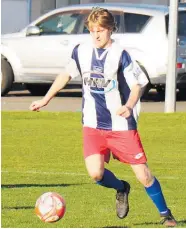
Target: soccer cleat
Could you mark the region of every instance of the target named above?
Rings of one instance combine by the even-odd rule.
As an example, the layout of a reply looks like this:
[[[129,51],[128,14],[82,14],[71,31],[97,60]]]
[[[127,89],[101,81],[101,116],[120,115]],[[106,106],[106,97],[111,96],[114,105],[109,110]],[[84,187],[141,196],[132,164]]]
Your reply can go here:
[[[178,224],[177,223],[172,214],[170,210],[168,208],[168,212],[164,214],[160,214],[161,218],[162,218],[161,223],[162,224],[167,227],[174,227]]]
[[[121,219],[122,219],[126,217],[129,211],[129,208],[128,197],[130,190],[130,184],[127,182],[126,181],[122,181],[124,185],[124,190],[118,190],[116,194],[116,208],[117,216]]]

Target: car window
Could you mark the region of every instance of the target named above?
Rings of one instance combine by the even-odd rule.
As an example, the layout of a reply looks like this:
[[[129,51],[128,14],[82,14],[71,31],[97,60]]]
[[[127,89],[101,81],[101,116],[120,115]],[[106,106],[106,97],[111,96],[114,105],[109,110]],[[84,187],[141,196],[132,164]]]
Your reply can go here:
[[[121,32],[120,31],[121,23],[121,13],[119,14],[115,13],[115,15],[113,12],[113,16],[114,16],[117,28],[116,34],[117,33]],[[122,13],[123,15],[123,12]]]
[[[121,29],[121,25],[122,27],[121,22],[121,16],[123,13],[124,12],[115,11],[111,11],[111,12],[113,15],[115,19],[117,27],[117,31],[113,33],[119,33]],[[85,33],[89,33],[89,31],[86,27],[85,25],[82,32],[82,33],[87,34]],[[88,13],[85,17],[85,20],[88,16]]]
[[[146,15],[130,13],[124,13],[124,22],[125,32],[128,33],[137,33],[141,32],[144,27],[150,18],[150,16]]]
[[[181,11],[183,12],[179,12],[178,25],[178,35],[181,36],[185,36],[186,38],[186,11]]]
[[[178,18],[178,36],[186,36],[186,11],[179,11]],[[166,15],[166,31],[168,35],[169,21],[169,15]]]
[[[40,28],[41,34],[42,35],[67,34],[75,34],[77,33],[79,24],[82,19],[82,15],[77,13],[64,13],[62,14],[57,14],[52,16],[37,24],[38,27]]]

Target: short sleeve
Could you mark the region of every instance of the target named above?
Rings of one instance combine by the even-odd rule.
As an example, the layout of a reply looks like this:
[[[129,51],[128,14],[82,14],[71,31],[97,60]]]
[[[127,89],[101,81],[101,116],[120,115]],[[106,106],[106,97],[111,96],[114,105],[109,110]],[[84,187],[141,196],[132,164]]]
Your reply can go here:
[[[75,78],[81,75],[80,64],[79,66],[78,51],[78,46],[80,45],[75,46],[75,47],[72,52],[72,54],[68,61],[67,66],[66,64],[65,71],[72,77],[70,78]]]
[[[121,63],[124,76],[129,87],[130,88],[132,88],[133,85],[137,84],[143,87],[148,84],[148,80],[147,77],[140,67],[136,61],[132,59],[128,52],[124,51],[123,51],[121,59]]]

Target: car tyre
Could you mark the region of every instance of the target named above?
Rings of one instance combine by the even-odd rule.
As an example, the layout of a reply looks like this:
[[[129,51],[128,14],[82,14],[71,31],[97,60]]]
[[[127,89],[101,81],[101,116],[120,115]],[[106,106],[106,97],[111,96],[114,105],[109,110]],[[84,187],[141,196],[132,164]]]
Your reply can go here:
[[[14,76],[13,71],[11,66],[5,59],[1,58],[1,96],[3,96],[7,94],[10,90],[12,86],[14,78]]]
[[[186,99],[186,88],[179,88],[179,94],[181,98],[182,99]]]
[[[163,87],[157,87],[156,90],[160,99],[164,100],[165,98],[165,88]]]
[[[45,84],[47,85],[43,84],[26,84],[26,87],[30,92],[33,96],[44,96],[48,91],[51,85]]]

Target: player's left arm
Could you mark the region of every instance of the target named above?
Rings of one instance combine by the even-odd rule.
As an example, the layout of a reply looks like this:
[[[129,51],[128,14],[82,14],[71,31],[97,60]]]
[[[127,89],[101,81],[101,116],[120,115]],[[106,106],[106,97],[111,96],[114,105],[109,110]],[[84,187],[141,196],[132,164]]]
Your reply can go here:
[[[143,91],[143,89],[140,84],[136,84],[132,86],[130,94],[128,99],[125,105],[124,105],[117,110],[117,115],[119,115],[123,117],[128,118],[132,113],[132,111],[134,107],[140,98]]]
[[[126,82],[128,85],[130,89],[130,94],[128,99],[125,105],[124,105],[118,109],[117,114],[126,118],[128,118],[132,113],[132,111],[134,107],[139,100],[144,91],[147,84],[148,84],[148,80],[146,76],[136,61],[131,59],[131,58],[127,52],[124,54],[127,55],[126,61],[130,62],[129,63],[128,65],[124,70],[124,75]]]

